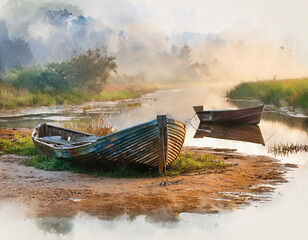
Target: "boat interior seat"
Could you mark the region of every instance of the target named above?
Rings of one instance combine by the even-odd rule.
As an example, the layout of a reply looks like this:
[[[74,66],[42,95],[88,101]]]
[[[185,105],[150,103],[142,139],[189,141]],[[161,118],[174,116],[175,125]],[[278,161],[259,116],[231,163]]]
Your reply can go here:
[[[55,140],[53,141],[61,140],[61,136],[45,136],[47,137],[42,137],[39,139],[48,140]]]
[[[98,138],[98,137],[94,135],[90,135],[90,136],[77,137],[75,140],[75,142],[92,142],[97,140]]]
[[[49,144],[54,144],[52,145],[56,146],[60,145],[63,148],[75,146],[81,145],[92,142],[97,140],[98,137],[94,135],[90,135],[92,136],[85,136],[74,139],[74,141],[69,140],[65,140],[61,137],[63,136],[54,136],[42,137],[38,139]]]
[[[74,146],[70,144],[66,144],[64,145],[58,145],[60,146],[56,145],[56,147],[65,148],[70,148]]]
[[[68,141],[61,138],[61,136],[50,136],[46,137],[42,137],[38,139],[40,140],[47,143],[56,144],[71,144],[75,142],[71,141]]]

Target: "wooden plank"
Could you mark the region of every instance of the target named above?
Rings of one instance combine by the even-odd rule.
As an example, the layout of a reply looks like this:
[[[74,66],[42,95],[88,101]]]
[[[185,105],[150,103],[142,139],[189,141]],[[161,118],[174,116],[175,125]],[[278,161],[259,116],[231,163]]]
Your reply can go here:
[[[166,168],[167,150],[167,122],[166,115],[159,115],[157,116],[158,132],[158,137],[159,155],[159,170],[161,173],[166,172]]]

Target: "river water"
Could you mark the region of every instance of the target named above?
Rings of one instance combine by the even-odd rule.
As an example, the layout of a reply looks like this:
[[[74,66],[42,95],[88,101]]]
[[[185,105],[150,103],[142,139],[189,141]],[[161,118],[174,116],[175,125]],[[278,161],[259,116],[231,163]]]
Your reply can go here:
[[[253,101],[230,101],[224,97],[224,89],[213,86],[172,90],[164,90],[142,96],[140,99],[124,101],[97,103],[88,103],[81,106],[62,106],[33,108],[12,112],[0,112],[0,127],[32,127],[41,122],[54,122],[76,118],[93,118],[104,115],[107,121],[117,129],[121,129],[153,119],[160,114],[166,114],[170,117],[185,122],[187,131],[184,146],[200,146],[218,148],[232,148],[243,154],[250,154],[265,155],[273,157],[284,163],[293,163],[298,164],[298,168],[288,174],[288,183],[277,186],[270,202],[258,203],[230,212],[212,215],[207,215],[185,213],[181,214],[176,222],[150,222],[144,215],[132,220],[125,216],[109,221],[99,219],[81,214],[72,219],[55,218],[51,219],[29,219],[22,213],[22,209],[10,206],[10,204],[2,204],[0,210],[0,239],[156,239],[160,238],[171,239],[185,239],[194,237],[208,239],[308,239],[308,186],[308,153],[301,152],[284,155],[274,155],[268,151],[268,147],[282,143],[289,143],[308,144],[308,120],[303,114],[284,109],[279,113],[266,108],[259,126],[260,130],[256,134],[264,140],[265,144],[220,139],[203,136],[195,138],[199,122],[191,106],[204,105],[206,109],[226,109],[253,106],[260,103]]]

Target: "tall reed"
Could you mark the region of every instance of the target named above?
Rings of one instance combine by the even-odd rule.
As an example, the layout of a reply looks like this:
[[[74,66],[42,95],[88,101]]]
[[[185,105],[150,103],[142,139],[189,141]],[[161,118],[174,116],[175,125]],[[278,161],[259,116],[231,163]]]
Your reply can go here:
[[[299,144],[297,143],[289,143],[285,144],[275,144],[272,146],[268,147],[268,152],[275,155],[276,156],[288,156],[289,154],[301,152],[308,152],[308,145]]]

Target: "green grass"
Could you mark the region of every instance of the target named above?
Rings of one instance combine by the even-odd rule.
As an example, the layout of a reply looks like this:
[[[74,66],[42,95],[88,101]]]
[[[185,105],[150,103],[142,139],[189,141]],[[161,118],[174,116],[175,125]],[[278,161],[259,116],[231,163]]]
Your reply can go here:
[[[36,168],[45,170],[50,171],[70,171],[68,170],[72,169],[72,165],[70,162],[55,158],[51,158],[45,157],[41,155],[37,154],[31,159],[26,161],[25,164],[25,165],[30,166],[32,166]]]
[[[137,98],[146,93],[155,91],[158,88],[153,85],[151,85],[143,83],[134,83],[114,82],[116,83],[111,83],[107,84],[102,92],[96,96],[95,95],[95,100],[98,101],[117,100],[130,99]]]
[[[120,89],[122,90],[109,91],[105,90],[101,92],[99,96],[96,97],[96,99],[101,100],[118,100],[134,98],[140,97],[142,93],[138,92],[136,92],[126,89]]]
[[[193,156],[189,153],[181,153],[173,163],[167,167],[167,175],[175,175],[177,174],[191,172],[199,170],[209,170],[222,169],[228,166],[223,160],[219,161],[215,161],[216,157],[212,155],[203,155],[200,157],[195,157]]]
[[[14,109],[27,107],[32,106],[49,106],[63,104],[80,104],[83,102],[91,100],[91,95],[78,92],[63,92],[47,93],[37,92],[33,93],[25,89],[20,89],[10,86],[0,85],[0,109]]]
[[[26,161],[26,166],[32,166],[36,168],[45,170],[50,171],[69,171],[75,173],[82,173],[91,175],[97,177],[127,178],[153,177],[170,176],[200,170],[211,170],[222,169],[228,166],[224,161],[215,161],[215,156],[211,155],[202,155],[201,157],[197,158],[188,153],[182,153],[172,164],[168,166],[167,170],[167,174],[161,174],[156,170],[138,171],[130,167],[126,166],[122,166],[112,169],[102,169],[86,167],[81,165],[60,159],[56,158],[50,158],[39,155],[34,156],[32,159]]]
[[[122,166],[112,169],[103,169],[86,167],[77,163],[73,164],[72,162],[56,158],[50,158],[39,155],[35,155],[33,158],[26,161],[25,165],[48,171],[69,171],[74,173],[78,173],[87,174],[97,177],[101,177],[124,178],[129,178],[152,177],[156,177],[162,175],[156,171],[138,171],[126,166]]]
[[[108,101],[128,99],[137,98],[146,93],[157,90],[155,87],[151,87],[144,85],[122,86],[122,89],[108,88],[97,94],[90,94],[86,93],[69,91],[65,92],[55,92],[51,93],[39,92],[31,92],[26,89],[20,89],[12,86],[2,85],[0,83],[0,110],[15,109],[33,106],[48,106],[59,105],[68,104],[66,105],[80,104],[89,101]]]
[[[307,112],[308,112],[308,78],[304,78],[302,79],[273,80],[267,81],[251,82],[247,83],[243,83],[237,86],[228,93],[228,97],[236,99],[242,98],[243,99],[258,99],[264,102],[264,103],[273,104],[279,107],[288,105],[297,108],[301,108]]]
[[[0,137],[0,155],[5,154],[15,154],[31,156],[37,154],[31,138],[30,136],[24,137],[19,136],[21,135],[15,134],[14,138],[10,140],[2,139]]]
[[[42,156],[37,153],[30,136],[22,137],[16,133],[12,140],[0,139],[0,154],[15,154],[33,156],[33,158],[26,160],[25,165],[48,171],[69,171],[75,173],[83,173],[98,177],[130,178],[134,177],[155,177],[168,176],[201,170],[211,170],[222,169],[228,166],[224,161],[215,161],[216,157],[212,155],[203,155],[200,157],[195,157],[188,153],[181,153],[173,163],[167,167],[167,174],[160,174],[157,169],[139,171],[127,166],[122,166],[114,168],[107,168],[109,169],[91,167],[65,160],[56,158],[50,158]]]

